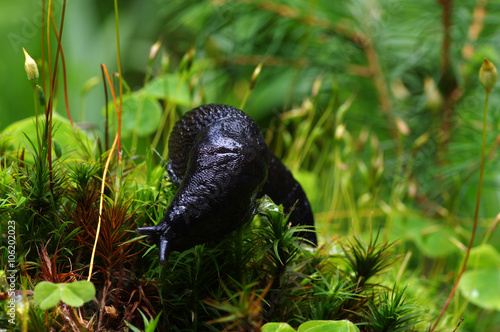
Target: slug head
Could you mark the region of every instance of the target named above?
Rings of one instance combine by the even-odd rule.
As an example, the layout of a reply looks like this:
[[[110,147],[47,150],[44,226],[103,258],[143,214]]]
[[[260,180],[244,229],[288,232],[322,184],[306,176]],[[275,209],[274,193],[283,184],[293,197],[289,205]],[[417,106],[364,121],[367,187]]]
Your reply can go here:
[[[172,245],[176,236],[175,232],[173,232],[167,223],[163,222],[157,225],[137,228],[136,231],[139,235],[145,235],[149,236],[145,239],[149,242],[155,242],[159,249],[159,261],[161,265],[165,265],[167,263],[169,254],[172,249]]]

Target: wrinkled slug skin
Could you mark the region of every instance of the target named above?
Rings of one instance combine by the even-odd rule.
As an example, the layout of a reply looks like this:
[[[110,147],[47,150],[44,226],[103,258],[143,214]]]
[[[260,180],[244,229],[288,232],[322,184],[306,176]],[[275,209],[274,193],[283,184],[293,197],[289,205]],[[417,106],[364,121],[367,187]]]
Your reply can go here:
[[[286,167],[268,149],[257,125],[248,115],[231,106],[211,104],[198,107],[185,114],[175,125],[169,139],[169,156],[170,162],[167,168],[172,179],[179,187],[161,222],[155,226],[138,228],[137,233],[149,236],[147,240],[156,242],[159,247],[160,263],[165,265],[170,251],[183,251],[197,244],[219,239],[252,219],[255,213],[255,199],[267,194],[278,204],[282,204],[288,212],[298,199],[298,202],[289,220],[294,224],[314,225],[313,216],[306,196],[301,187],[294,179]],[[316,243],[315,233],[305,235],[308,239]]]

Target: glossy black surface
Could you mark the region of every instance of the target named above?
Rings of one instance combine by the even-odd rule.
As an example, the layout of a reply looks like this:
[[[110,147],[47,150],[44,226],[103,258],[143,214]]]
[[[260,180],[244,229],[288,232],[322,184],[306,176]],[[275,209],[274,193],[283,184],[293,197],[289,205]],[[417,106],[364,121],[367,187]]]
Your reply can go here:
[[[163,219],[157,226],[141,227],[136,230],[139,234],[148,235],[148,240],[156,242],[159,246],[160,263],[165,265],[170,251],[183,251],[197,244],[219,239],[252,219],[255,213],[255,200],[266,194],[278,204],[283,204],[287,213],[298,199],[298,202],[289,220],[294,225],[315,225],[307,196],[288,170],[268,149],[257,125],[249,116],[234,107],[223,105],[205,105],[194,109],[184,115],[176,124],[169,138],[169,163],[168,170],[174,182],[180,186]],[[316,237],[313,232],[304,236],[316,244]]]

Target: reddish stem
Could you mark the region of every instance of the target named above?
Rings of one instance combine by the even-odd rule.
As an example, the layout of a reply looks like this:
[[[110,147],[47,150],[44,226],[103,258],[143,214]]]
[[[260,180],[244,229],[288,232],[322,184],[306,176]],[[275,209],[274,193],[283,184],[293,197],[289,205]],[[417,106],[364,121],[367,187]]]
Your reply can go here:
[[[101,70],[104,88],[105,106],[105,150],[107,151],[109,148],[109,129],[108,100],[108,96],[106,80],[105,74],[104,65],[101,65]]]
[[[66,68],[64,52],[62,45],[60,41],[60,37],[56,28],[54,18],[52,17],[51,23],[53,27],[54,32],[59,42],[61,58],[62,62],[63,76],[64,92],[66,109],[67,111],[67,115],[73,129],[74,129],[74,123],[71,116],[67,91],[67,79]]]

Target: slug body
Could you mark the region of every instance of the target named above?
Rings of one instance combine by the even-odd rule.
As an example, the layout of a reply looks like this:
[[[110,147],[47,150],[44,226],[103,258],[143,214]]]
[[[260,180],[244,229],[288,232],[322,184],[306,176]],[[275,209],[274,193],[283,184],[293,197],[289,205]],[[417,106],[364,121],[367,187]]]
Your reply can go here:
[[[268,149],[257,125],[252,118],[234,107],[223,105],[204,105],[189,111],[176,123],[169,139],[169,156],[170,162],[167,168],[173,181],[179,188],[161,222],[155,226],[137,228],[137,233],[148,236],[148,241],[155,241],[159,247],[160,264],[166,264],[169,252],[186,250],[197,244],[219,239],[252,219],[255,214],[255,199],[266,194],[278,204],[283,204],[287,213],[298,200],[289,221],[294,225],[314,225],[313,216],[305,193],[286,167]],[[315,234],[311,232],[304,236],[316,244]]]

